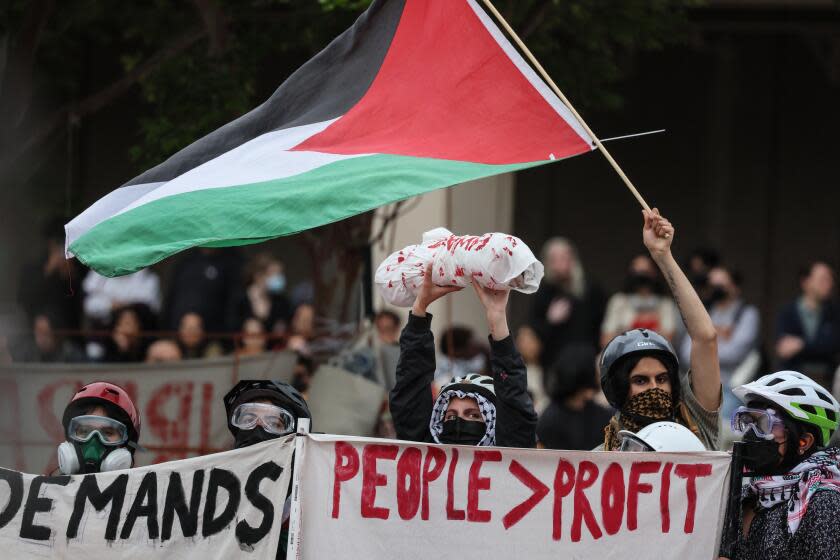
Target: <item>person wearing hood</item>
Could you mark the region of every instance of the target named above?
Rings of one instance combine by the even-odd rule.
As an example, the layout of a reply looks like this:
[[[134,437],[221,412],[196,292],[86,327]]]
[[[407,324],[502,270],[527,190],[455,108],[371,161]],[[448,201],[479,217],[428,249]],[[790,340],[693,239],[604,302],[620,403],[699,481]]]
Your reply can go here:
[[[840,558],[840,535],[838,531],[840,515],[840,448],[828,447],[832,434],[837,431],[840,405],[828,391],[807,376],[795,371],[781,371],[766,375],[753,382],[734,388],[734,394],[745,404],[735,411],[731,419],[732,431],[743,436],[744,444],[742,455],[747,472],[742,492],[742,525],[734,555],[738,560],[778,560],[792,558],[799,560]]]
[[[514,344],[508,329],[506,311],[509,291],[487,289],[473,282],[473,286],[485,310],[490,332],[489,339],[491,350],[490,362],[492,377],[473,373],[456,378],[442,387],[437,399],[433,399],[432,387],[435,369],[435,346],[431,327],[432,316],[426,309],[432,302],[460,288],[439,286],[433,284],[431,270],[427,268],[422,287],[417,296],[407,323],[400,336],[400,353],[396,373],[396,383],[390,394],[390,408],[398,439],[435,443],[487,446],[535,447],[537,417],[532,400],[527,391],[527,373],[525,364]]]
[[[311,413],[305,400],[297,389],[287,383],[271,380],[243,380],[233,387],[223,398],[229,429],[234,438],[234,448],[238,449],[279,438],[296,432],[298,421],[303,418],[311,419]],[[282,528],[276,558],[281,559],[286,557],[289,521],[291,509],[291,491],[288,491],[282,514],[281,521]],[[292,482],[290,477],[290,490]]]
[[[617,450],[620,446],[619,431],[626,430],[636,432],[645,426],[660,421],[676,422],[690,429],[710,451],[718,448],[719,424],[718,412],[721,404],[722,393],[716,329],[704,305],[671,253],[675,232],[673,225],[654,209],[644,211],[643,241],[667,282],[683,319],[687,333],[691,340],[690,369],[681,375],[676,353],[668,340],[654,330],[638,328],[622,333],[611,340],[602,352],[600,363],[601,387],[608,401],[617,411],[606,427],[602,450]]]
[[[65,440],[57,448],[58,469],[64,475],[97,473],[131,468],[134,464],[134,454],[137,448],[140,431],[140,416],[132,400],[122,387],[108,382],[94,382],[84,386],[76,392],[66,407],[62,417]]]

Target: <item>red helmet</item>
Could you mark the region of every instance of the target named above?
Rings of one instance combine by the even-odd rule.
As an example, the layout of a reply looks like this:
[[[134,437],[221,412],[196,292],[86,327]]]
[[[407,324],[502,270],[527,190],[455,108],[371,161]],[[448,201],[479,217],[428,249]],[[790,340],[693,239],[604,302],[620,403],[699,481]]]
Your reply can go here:
[[[70,421],[73,417],[78,416],[83,409],[92,406],[101,405],[119,420],[125,423],[129,431],[129,441],[138,442],[141,424],[139,415],[133,402],[126,391],[121,387],[115,384],[107,382],[95,382],[83,386],[73,397],[65,409],[62,421],[63,426],[66,431]]]

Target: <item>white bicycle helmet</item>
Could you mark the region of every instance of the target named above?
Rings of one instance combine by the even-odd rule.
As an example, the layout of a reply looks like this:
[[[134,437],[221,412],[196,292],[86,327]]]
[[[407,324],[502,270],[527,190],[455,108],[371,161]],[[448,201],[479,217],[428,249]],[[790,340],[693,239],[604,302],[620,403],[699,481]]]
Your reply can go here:
[[[827,390],[803,374],[793,371],[781,371],[763,376],[757,380],[733,389],[733,394],[746,404],[750,401],[758,399],[768,401],[780,407],[794,420],[819,427],[822,437],[821,446],[825,446],[838,427],[838,413],[840,413],[840,404]]]
[[[473,373],[467,375],[454,378],[442,387],[439,394],[442,395],[449,391],[455,390],[467,393],[474,392],[481,394],[491,402],[495,404],[496,398],[495,389],[492,377]]]
[[[685,452],[707,451],[705,447],[698,437],[686,427],[674,422],[655,422],[644,427],[635,433],[625,430],[619,431],[618,436],[622,451]]]

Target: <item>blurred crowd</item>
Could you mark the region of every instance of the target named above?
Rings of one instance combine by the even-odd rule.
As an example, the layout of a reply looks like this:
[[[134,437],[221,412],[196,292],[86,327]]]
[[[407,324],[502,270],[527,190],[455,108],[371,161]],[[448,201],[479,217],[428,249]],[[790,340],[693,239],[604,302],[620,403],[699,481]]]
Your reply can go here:
[[[166,362],[219,356],[235,352],[241,355],[258,354],[269,350],[290,349],[308,356],[316,328],[311,284],[306,281],[289,290],[281,259],[262,251],[246,261],[237,250],[198,249],[186,253],[174,264],[165,294],[157,273],[148,268],[126,276],[109,278],[65,260],[62,231],[48,235],[46,253],[22,271],[19,283],[18,298],[30,324],[31,334],[23,332],[7,343],[8,357],[17,362]]]
[[[74,275],[65,258],[62,235],[49,236],[45,255],[22,272],[18,296],[31,324],[31,333],[8,345],[8,358],[18,362],[165,362],[220,356],[234,352],[244,356],[285,348],[299,353],[299,367],[313,374],[312,345],[318,334],[312,286],[308,281],[289,289],[282,260],[264,251],[246,261],[238,251],[206,249],[191,250],[175,262],[164,294],[157,274],[149,269],[118,278],[106,278],[92,271]],[[621,290],[609,296],[587,271],[571,240],[553,237],[541,249],[546,275],[538,292],[531,299],[527,322],[515,332],[515,342],[528,367],[528,388],[540,417],[538,432],[540,443],[550,448],[589,449],[602,438],[602,428],[612,414],[597,381],[597,357],[606,343],[618,334],[637,327],[657,331],[670,340],[678,352],[683,370],[690,369],[691,343],[660,272],[648,254],[640,253],[629,261]],[[757,307],[743,297],[741,274],[711,249],[698,249],[687,256],[684,267],[716,326],[724,397],[721,416],[727,419],[738,404],[730,389],[770,370],[791,369],[802,372],[839,395],[840,321],[835,294],[835,269],[825,261],[810,262],[798,272],[799,292],[772,317],[762,317]],[[398,356],[401,316],[386,309],[374,317],[369,329],[331,359],[334,364],[392,389]],[[490,371],[488,341],[465,326],[450,325],[438,340],[434,383],[439,389],[455,377]],[[383,436],[393,433],[386,425]]]

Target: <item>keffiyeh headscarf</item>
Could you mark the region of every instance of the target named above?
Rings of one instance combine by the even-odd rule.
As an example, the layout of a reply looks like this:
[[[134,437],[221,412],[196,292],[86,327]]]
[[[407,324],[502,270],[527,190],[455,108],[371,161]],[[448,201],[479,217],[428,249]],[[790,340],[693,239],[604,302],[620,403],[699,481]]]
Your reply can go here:
[[[432,437],[436,443],[441,443],[439,437],[443,428],[443,420],[450,401],[453,397],[464,398],[471,398],[476,401],[485,423],[486,427],[486,431],[484,437],[479,441],[478,446],[495,446],[496,408],[494,404],[484,396],[476,392],[467,392],[455,389],[451,389],[440,394],[434,404],[429,427]]]
[[[788,518],[788,527],[791,534],[795,533],[807,511],[809,501],[817,491],[824,490],[840,491],[840,448],[832,447],[815,453],[800,463],[787,474],[774,476],[752,477],[743,490],[743,498],[755,497],[760,507],[768,509],[782,503],[787,503]]]

